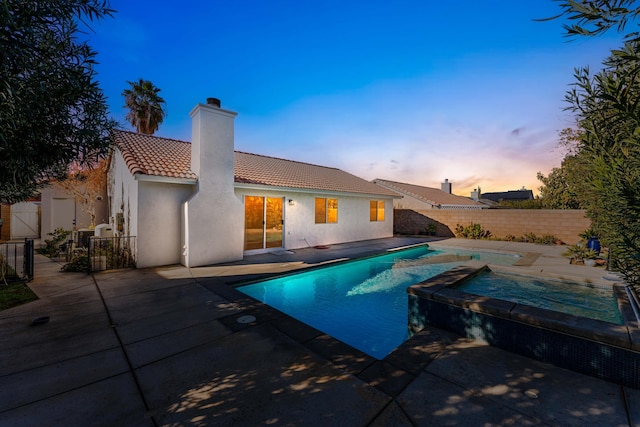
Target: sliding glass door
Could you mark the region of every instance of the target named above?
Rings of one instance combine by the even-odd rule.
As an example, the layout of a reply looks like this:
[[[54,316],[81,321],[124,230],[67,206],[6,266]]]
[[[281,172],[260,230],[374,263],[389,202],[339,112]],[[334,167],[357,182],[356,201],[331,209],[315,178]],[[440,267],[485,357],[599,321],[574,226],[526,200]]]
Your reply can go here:
[[[248,250],[283,247],[283,199],[258,196],[245,196],[245,229],[244,250]]]

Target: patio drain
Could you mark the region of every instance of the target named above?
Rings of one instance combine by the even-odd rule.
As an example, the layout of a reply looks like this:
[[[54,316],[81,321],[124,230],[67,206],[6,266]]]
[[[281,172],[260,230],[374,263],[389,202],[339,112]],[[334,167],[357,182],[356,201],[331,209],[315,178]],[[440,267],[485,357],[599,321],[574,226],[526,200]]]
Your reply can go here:
[[[252,315],[246,315],[239,317],[237,320],[238,323],[243,324],[247,324],[252,323],[256,321],[256,317]]]

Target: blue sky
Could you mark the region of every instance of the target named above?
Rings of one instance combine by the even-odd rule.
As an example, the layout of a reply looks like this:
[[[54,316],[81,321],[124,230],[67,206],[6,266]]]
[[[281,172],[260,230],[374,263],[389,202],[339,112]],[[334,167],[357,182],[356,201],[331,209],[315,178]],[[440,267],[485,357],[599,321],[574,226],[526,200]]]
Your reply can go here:
[[[89,42],[98,52],[98,79],[109,100],[112,116],[128,129],[121,94],[129,81],[146,78],[159,87],[167,105],[168,116],[156,135],[190,141],[191,125],[188,111],[208,97],[221,98],[223,107],[240,113],[236,119],[236,150],[336,167],[369,180],[379,178],[436,187],[446,178],[453,183],[453,193],[468,196],[471,189],[481,186],[483,192],[540,187],[535,175],[559,165],[563,154],[556,146],[558,130],[572,125],[572,116],[564,110],[564,94],[573,80],[573,68],[587,66],[597,69],[609,50],[620,45],[616,36],[569,41],[562,34],[561,21],[533,22],[560,12],[555,1],[514,2],[510,0],[441,2],[420,0],[372,1],[284,1],[278,0],[192,1],[111,0],[111,7],[118,11],[113,18],[93,23]]]

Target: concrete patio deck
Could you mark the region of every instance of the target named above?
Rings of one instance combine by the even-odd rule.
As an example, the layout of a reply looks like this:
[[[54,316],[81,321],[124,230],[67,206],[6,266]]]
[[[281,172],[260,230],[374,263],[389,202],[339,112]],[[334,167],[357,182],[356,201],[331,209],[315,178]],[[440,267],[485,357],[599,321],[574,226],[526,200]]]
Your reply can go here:
[[[429,327],[382,360],[377,360],[233,289],[227,285],[346,258],[355,258],[426,240],[414,238],[393,238],[341,245],[251,256],[240,262],[190,269],[180,266],[86,274],[60,272],[60,265],[37,255],[35,280],[29,284],[41,299],[0,313],[0,426],[217,426],[238,425],[425,426],[429,425],[470,426],[534,425],[583,426],[640,426],[640,391],[551,366]],[[433,241],[433,245],[540,254],[530,266],[515,267],[520,271],[583,280],[601,281],[602,269],[568,265],[560,247],[503,242],[450,240]],[[32,319],[49,315],[50,322],[40,326],[30,326]],[[253,323],[238,323],[238,319],[249,314],[257,318]]]

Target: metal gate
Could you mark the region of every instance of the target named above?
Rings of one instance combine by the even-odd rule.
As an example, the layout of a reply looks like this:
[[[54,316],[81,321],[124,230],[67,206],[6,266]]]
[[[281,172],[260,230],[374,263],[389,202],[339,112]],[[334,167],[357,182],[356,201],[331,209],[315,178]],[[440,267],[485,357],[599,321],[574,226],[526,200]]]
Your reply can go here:
[[[0,282],[31,281],[34,276],[34,241],[31,239],[25,239],[24,242],[6,242],[0,244]]]
[[[120,236],[118,237],[90,237],[88,248],[88,273],[99,271],[127,268],[135,268],[136,236]]]

